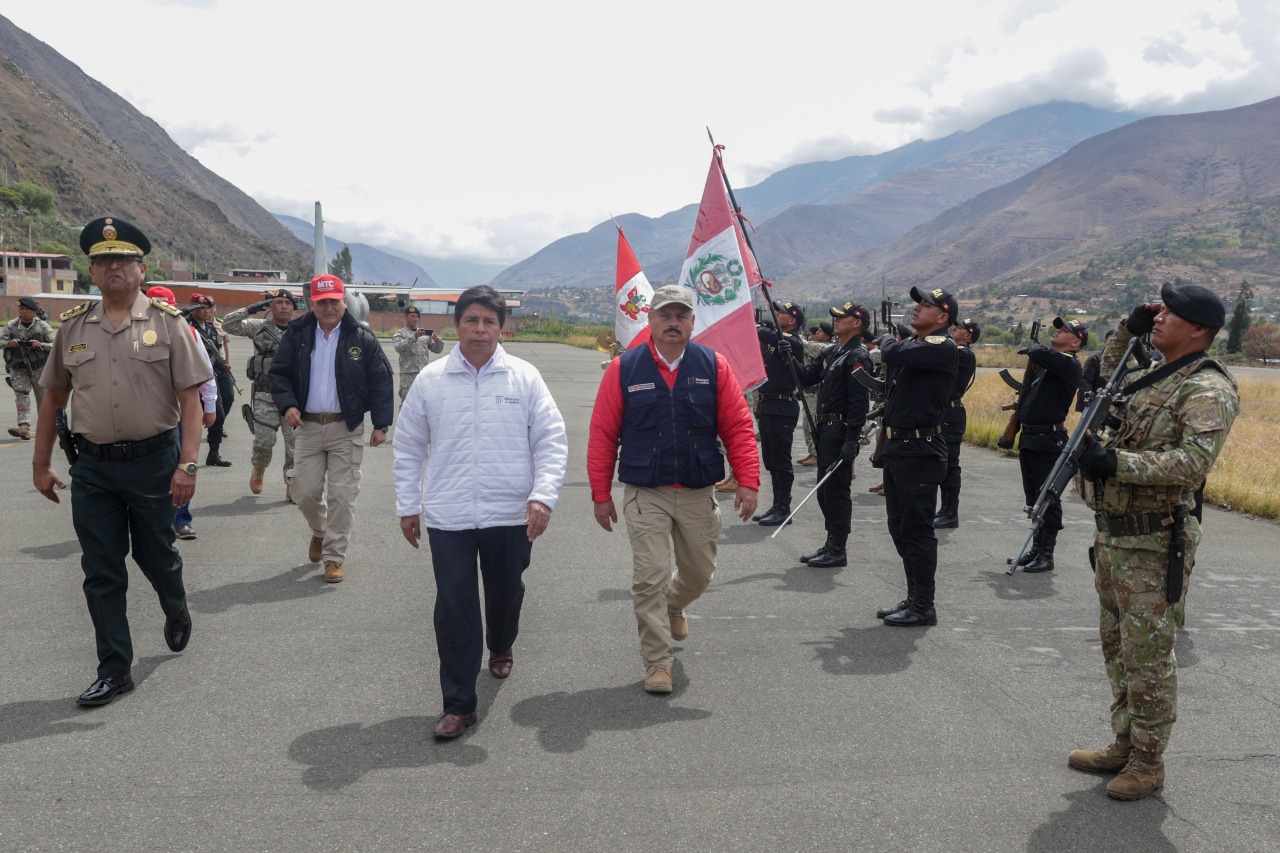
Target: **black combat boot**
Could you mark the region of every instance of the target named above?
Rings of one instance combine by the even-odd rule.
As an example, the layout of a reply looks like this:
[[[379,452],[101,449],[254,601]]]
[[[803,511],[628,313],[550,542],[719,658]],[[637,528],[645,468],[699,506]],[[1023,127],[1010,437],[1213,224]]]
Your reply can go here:
[[[829,533],[823,545],[818,548],[815,552],[801,556],[798,561],[808,564],[813,559],[826,555],[829,551],[833,544],[833,538]]]
[[[847,566],[846,543],[846,536],[829,535],[825,553],[811,557],[806,563],[812,568],[834,568]]]
[[[221,467],[231,467],[233,463],[221,457],[217,446],[211,445],[206,461],[206,466]]]
[[[1021,567],[1027,566],[1035,561],[1038,557],[1042,539],[1042,532],[1037,532],[1034,537],[1031,547],[1018,561],[1017,565]]]
[[[1024,571],[1028,573],[1040,573],[1054,570],[1054,552],[1056,544],[1057,531],[1043,531],[1035,559],[1024,567]]]
[[[933,520],[932,525],[935,529],[952,528],[958,528],[959,524],[958,513],[958,493],[948,491],[943,493],[941,510]]]

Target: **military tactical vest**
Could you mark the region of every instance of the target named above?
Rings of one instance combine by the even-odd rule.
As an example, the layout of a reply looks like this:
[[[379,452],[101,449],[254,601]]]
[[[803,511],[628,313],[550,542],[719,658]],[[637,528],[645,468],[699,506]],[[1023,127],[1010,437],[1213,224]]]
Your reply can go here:
[[[1234,378],[1216,359],[1206,357],[1192,362],[1153,385],[1142,389],[1131,399],[1125,396],[1119,398],[1100,438],[1102,446],[1121,450],[1144,451],[1169,451],[1180,443],[1180,425],[1178,419],[1168,415],[1178,408],[1178,395],[1183,383],[1200,370],[1215,369],[1228,379],[1233,389],[1237,386]],[[1080,478],[1078,483],[1082,497],[1090,508],[1107,516],[1127,516],[1170,511],[1176,506],[1188,508],[1194,505],[1194,494],[1200,482],[1188,482],[1161,485],[1125,483],[1114,477],[1106,481],[1100,494],[1092,482]]]
[[[248,363],[246,375],[252,383],[254,392],[270,393],[269,369],[275,354],[279,347],[283,334],[273,321],[266,321],[252,337],[255,350]]]

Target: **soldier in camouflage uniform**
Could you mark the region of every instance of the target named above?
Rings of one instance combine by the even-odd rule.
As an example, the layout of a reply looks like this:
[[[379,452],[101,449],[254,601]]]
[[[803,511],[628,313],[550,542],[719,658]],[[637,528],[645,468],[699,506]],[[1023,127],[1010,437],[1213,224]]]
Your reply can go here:
[[[814,365],[822,358],[822,354],[833,347],[834,330],[830,323],[823,322],[809,328],[810,336],[804,343],[805,366]],[[817,466],[817,448],[808,418],[801,418],[808,456],[797,460],[798,464],[809,467]],[[810,412],[817,412],[817,404],[818,388],[815,384],[812,388],[805,388],[804,393]]]
[[[9,434],[23,440],[31,440],[30,413],[30,394],[34,389],[38,408],[44,397],[44,388],[38,382],[43,367],[49,355],[48,345],[53,342],[53,331],[48,322],[38,316],[39,304],[32,297],[24,296],[18,300],[18,316],[0,328],[0,346],[3,350],[7,381],[15,393],[17,414],[17,427],[8,429]]]
[[[283,474],[286,488],[286,500],[292,502],[295,439],[293,430],[281,422],[281,417],[271,395],[268,371],[282,337],[297,307],[295,298],[286,288],[265,291],[263,301],[228,313],[223,319],[222,328],[227,333],[250,338],[254,346],[254,353],[248,365],[247,375],[252,384],[252,411],[254,437],[251,458],[250,490],[254,494],[261,494],[266,469],[270,466],[277,430],[283,434],[285,451]],[[266,309],[270,311],[270,319],[257,319],[250,316]]]
[[[1164,782],[1163,756],[1176,715],[1176,661],[1174,649],[1184,598],[1202,529],[1192,512],[1195,492],[1221,452],[1240,405],[1235,380],[1224,366],[1204,354],[1226,317],[1221,299],[1204,287],[1163,285],[1162,302],[1137,306],[1103,350],[1102,373],[1109,377],[1134,336],[1149,332],[1165,360],[1130,380],[1098,439],[1089,443],[1082,456],[1076,486],[1095,514],[1098,528],[1092,553],[1096,560],[1095,584],[1100,600],[1100,637],[1113,696],[1111,720],[1116,742],[1103,750],[1073,750],[1068,763],[1078,770],[1119,774],[1107,785],[1107,795],[1120,800],[1140,800]]]
[[[443,349],[443,340],[432,330],[419,329],[420,313],[418,307],[410,306],[405,309],[405,326],[393,334],[393,345],[398,355],[399,367],[399,401],[403,401],[419,372],[428,364],[431,353],[441,353]]]

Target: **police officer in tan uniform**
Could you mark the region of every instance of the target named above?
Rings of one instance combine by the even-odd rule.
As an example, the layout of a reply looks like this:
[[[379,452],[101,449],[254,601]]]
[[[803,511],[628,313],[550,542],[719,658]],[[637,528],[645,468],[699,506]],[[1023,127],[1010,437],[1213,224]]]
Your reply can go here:
[[[57,504],[64,484],[52,466],[56,411],[70,405],[71,441],[78,456],[70,467],[72,518],[82,552],[83,587],[95,630],[99,663],[96,681],[78,698],[82,706],[104,705],[135,687],[130,673],[133,651],[126,613],[127,571],[125,557],[130,553],[157,593],[166,619],[164,633],[167,646],[176,653],[185,649],[191,630],[179,552],[175,549],[174,508],[188,502],[194,493],[202,417],[198,386],[213,377],[180,313],[162,300],[147,299],[141,291],[150,244],[141,230],[119,218],[103,217],[88,224],[81,233],[81,248],[89,255],[91,278],[102,294],[101,302],[87,302],[60,315],[62,323],[41,379],[46,391],[38,422],[33,463],[33,482],[38,491]],[[183,440],[179,448],[175,425],[181,421]]]

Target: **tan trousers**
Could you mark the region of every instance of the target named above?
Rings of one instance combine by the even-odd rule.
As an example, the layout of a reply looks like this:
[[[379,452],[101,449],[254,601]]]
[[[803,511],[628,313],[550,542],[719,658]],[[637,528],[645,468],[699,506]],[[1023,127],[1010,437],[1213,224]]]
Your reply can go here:
[[[632,596],[645,666],[671,667],[673,654],[669,615],[681,611],[700,596],[710,583],[713,574],[722,522],[713,487],[687,489],[671,487],[642,488],[626,485],[624,492],[624,516],[633,552]]]
[[[343,564],[353,522],[355,507],[360,488],[361,464],[364,450],[363,424],[352,431],[341,421],[323,425],[305,421],[295,431],[294,498],[312,530],[312,535],[324,539],[322,560]]]

